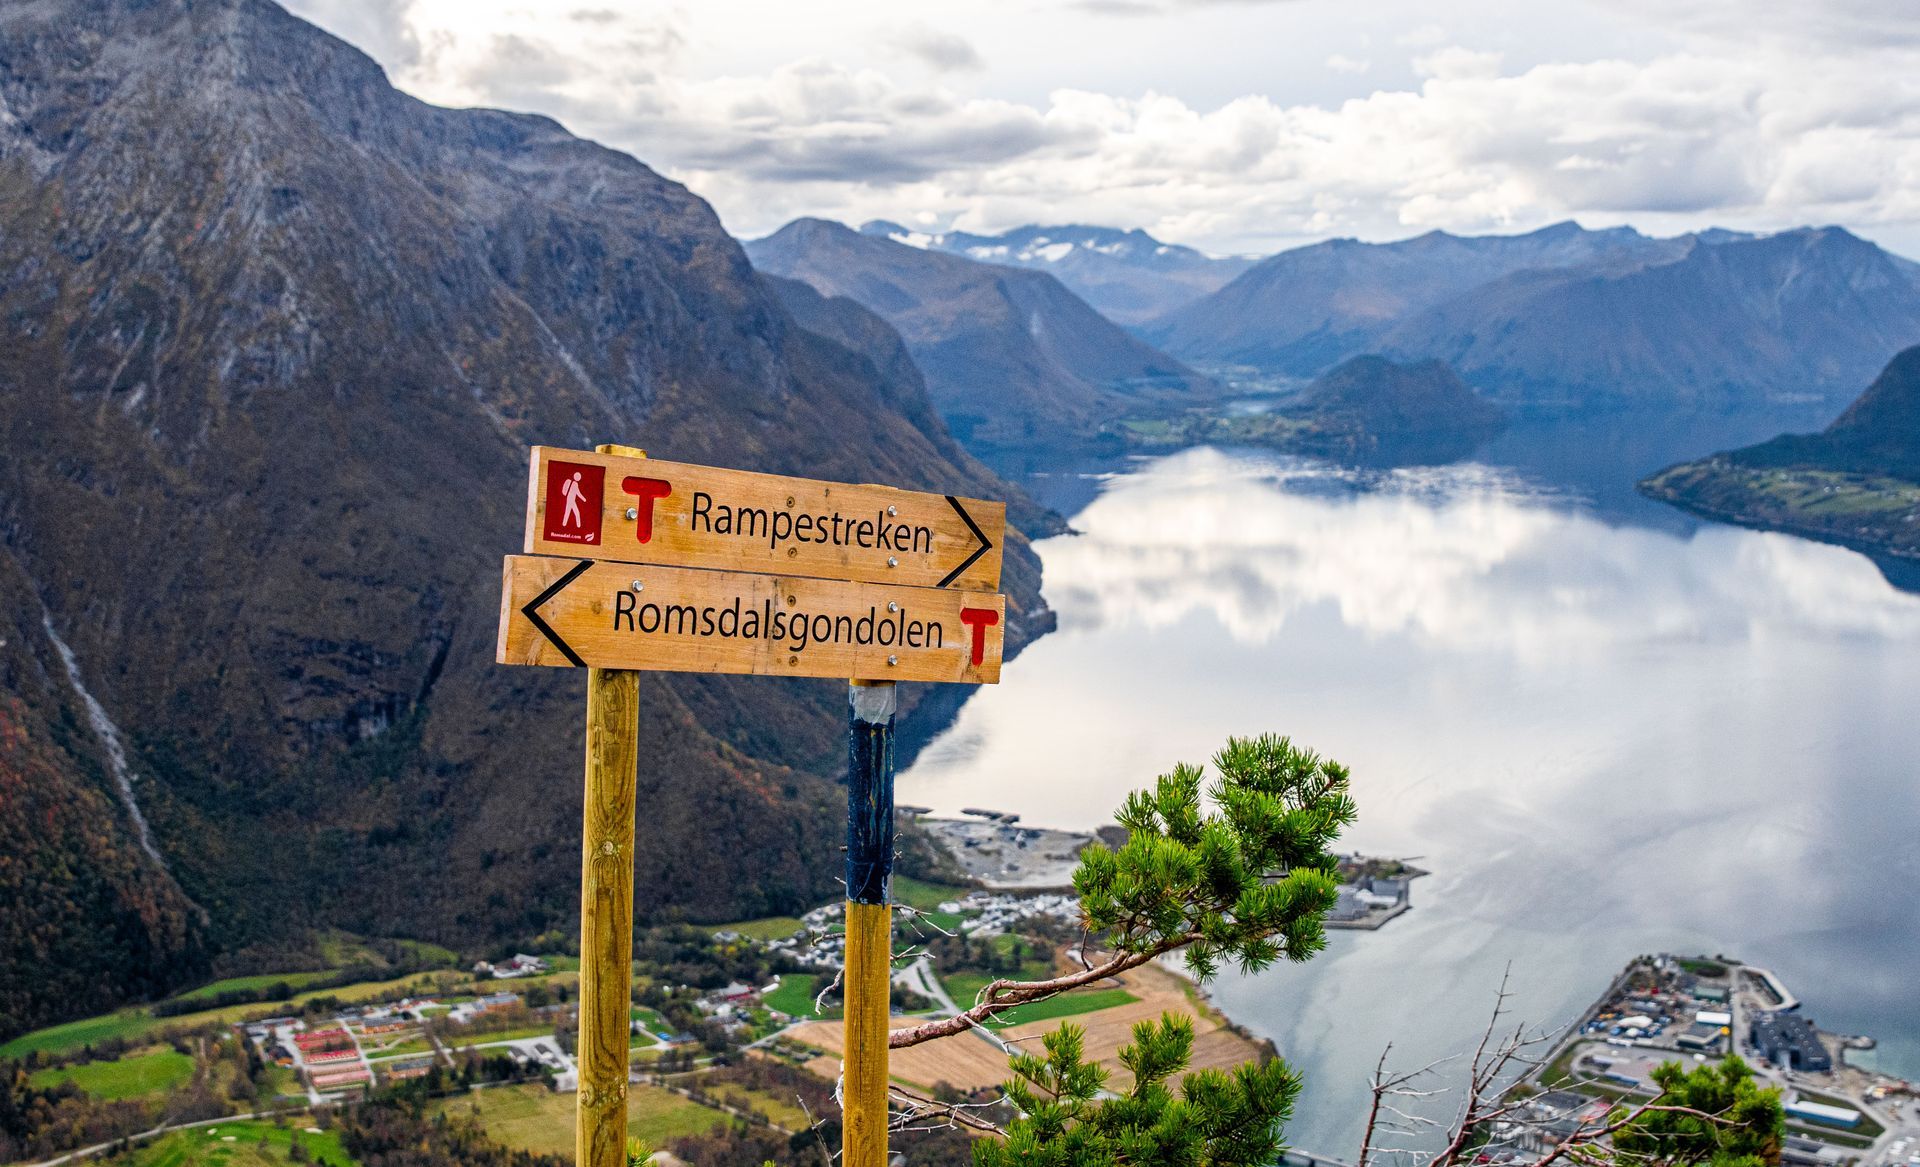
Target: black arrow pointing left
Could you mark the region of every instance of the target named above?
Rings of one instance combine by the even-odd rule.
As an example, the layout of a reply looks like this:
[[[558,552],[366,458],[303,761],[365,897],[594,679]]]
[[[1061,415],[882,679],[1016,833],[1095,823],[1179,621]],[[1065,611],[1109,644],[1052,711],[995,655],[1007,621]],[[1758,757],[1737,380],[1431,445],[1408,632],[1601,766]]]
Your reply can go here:
[[[571,647],[537,612],[540,607],[567,587],[577,578],[592,566],[592,561],[583,560],[536,597],[522,607],[521,611],[534,626],[576,667],[586,667],[586,663]]]

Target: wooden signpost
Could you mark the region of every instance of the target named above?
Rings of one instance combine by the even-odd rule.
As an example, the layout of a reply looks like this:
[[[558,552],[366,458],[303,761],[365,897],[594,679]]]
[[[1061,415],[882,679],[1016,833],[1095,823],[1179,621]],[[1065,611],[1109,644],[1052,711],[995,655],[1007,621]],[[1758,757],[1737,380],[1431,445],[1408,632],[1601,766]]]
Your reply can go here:
[[[1006,615],[999,585],[1005,524],[1004,503],[651,460],[639,449],[606,445],[589,452],[536,447],[532,450],[524,551],[504,559],[497,660],[503,664],[588,668],[576,1159],[580,1167],[624,1167],[631,970],[639,672],[649,670],[850,678],[842,1167],[882,1167],[886,1163],[895,697],[896,680],[996,683],[1003,655]]]

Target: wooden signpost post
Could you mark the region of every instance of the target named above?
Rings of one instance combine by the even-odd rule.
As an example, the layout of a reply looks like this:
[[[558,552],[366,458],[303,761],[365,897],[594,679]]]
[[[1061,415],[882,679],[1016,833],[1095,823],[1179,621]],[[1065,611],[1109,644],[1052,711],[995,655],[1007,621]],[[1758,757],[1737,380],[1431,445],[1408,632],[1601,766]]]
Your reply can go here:
[[[591,453],[536,446],[532,451],[524,551],[505,558],[497,657],[501,664],[589,668],[583,853],[577,1162],[580,1167],[624,1167],[640,670],[850,678],[842,1167],[884,1167],[886,1154],[896,680],[997,683],[1005,640],[1005,598],[999,595],[1005,504],[880,486],[854,485],[657,461],[630,447],[603,445]]]

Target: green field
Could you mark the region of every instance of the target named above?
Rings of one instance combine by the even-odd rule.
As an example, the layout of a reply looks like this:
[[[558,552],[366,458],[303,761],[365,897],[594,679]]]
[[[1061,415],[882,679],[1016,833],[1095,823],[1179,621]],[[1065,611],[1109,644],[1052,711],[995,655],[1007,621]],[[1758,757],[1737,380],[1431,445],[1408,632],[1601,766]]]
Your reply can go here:
[[[1085,989],[1064,993],[1050,999],[1003,1012],[988,1024],[994,1029],[1082,1014],[1132,1002],[1138,999],[1126,990],[1118,987],[1106,989]],[[980,992],[997,977],[982,973],[968,971],[948,974],[940,978],[948,993],[962,1009],[972,1007]],[[1046,975],[1047,969],[1044,961],[1036,956],[1026,960],[1018,979],[1037,979]],[[1006,942],[999,946],[1005,951],[1013,938],[1008,935],[994,938]]]
[[[800,919],[788,916],[775,916],[726,924],[714,928],[714,932],[733,932],[752,939],[765,941],[788,938],[803,930],[806,926]]]
[[[645,1007],[634,1006],[630,1011],[630,1021],[638,1023],[643,1027],[641,1031],[630,1031],[630,1045],[652,1045],[657,1039],[656,1035],[662,1032],[672,1032],[672,1027],[656,1012]]]
[[[42,1070],[33,1074],[29,1080],[35,1087],[45,1087],[64,1080],[70,1081],[91,1096],[108,1101],[115,1101],[164,1093],[192,1078],[195,1063],[191,1056],[167,1049],[111,1061],[97,1061],[74,1066]]]
[[[214,1126],[174,1132],[138,1146],[114,1163],[131,1167],[283,1167],[291,1161],[289,1150],[295,1131],[315,1164],[342,1167],[354,1163],[344,1150],[336,1133],[330,1130],[315,1134],[304,1129],[311,1119],[299,1114],[288,1127],[276,1127],[270,1122],[258,1120],[224,1122]]]
[[[378,968],[386,965],[384,958],[361,938],[347,932],[331,932],[320,938],[319,948],[323,963],[331,967],[364,966]],[[441,946],[418,940],[399,940],[398,944],[403,962],[417,966],[454,967],[460,962],[457,954]]]
[[[537,1025],[512,1028],[495,1032],[453,1035],[448,1041],[456,1048],[464,1048],[492,1043],[553,1036],[554,1029],[552,1025]]]
[[[505,1145],[534,1152],[569,1156],[573,1153],[577,1100],[575,1095],[553,1093],[535,1084],[481,1090],[436,1104],[435,1108],[457,1118],[475,1115],[491,1137]],[[657,1148],[673,1138],[702,1133],[729,1120],[727,1115],[656,1087],[632,1085],[628,1101],[628,1134]]]
[[[966,917],[958,913],[931,910],[912,915],[901,914],[895,921],[895,933],[908,941],[933,939],[932,929],[951,934],[956,933]]]
[[[363,1045],[363,1051],[369,1060],[427,1055],[435,1052],[431,1042],[422,1035],[388,1047],[378,1048]]]
[[[781,1098],[765,1092],[751,1090],[736,1083],[726,1083],[705,1087],[709,1094],[744,1112],[757,1112],[767,1117],[773,1125],[792,1131],[807,1129],[809,1121],[806,1111],[790,1098]]]
[[[229,978],[177,995],[176,1000],[195,1000],[210,999],[224,992],[245,991],[258,992],[283,982],[296,991],[311,983],[338,974],[338,969],[302,972],[267,974]]]
[[[126,1009],[114,1013],[67,1023],[32,1032],[13,1039],[0,1047],[0,1058],[20,1058],[31,1052],[64,1052],[116,1038],[132,1041],[157,1027],[160,1023],[144,1009]]]
[[[988,1023],[989,1027],[999,1029],[1023,1024],[1079,1015],[1130,1003],[1139,999],[1125,989],[1115,988],[1102,990],[1088,989],[1068,992],[1046,1000],[1005,1011]]]
[[[976,1002],[978,993],[995,978],[982,973],[965,972],[948,974],[939,978],[943,986],[954,1001],[962,1010],[972,1007]]]
[[[814,1012],[814,999],[821,986],[817,976],[790,973],[782,976],[778,988],[762,997],[763,1003],[768,1007],[800,1020],[837,1019],[842,1015],[839,1005],[831,1000],[821,1013]]]
[[[262,1098],[271,1099],[280,1095],[297,1096],[304,1097],[304,1092],[299,1084],[295,1072],[290,1068],[268,1063],[265,1072],[265,1078],[261,1088]]]
[[[358,1002],[407,989],[417,992],[431,992],[432,974],[414,974],[409,976],[300,993],[287,1002],[241,1004],[159,1019],[143,1008],[132,1008],[39,1030],[16,1038],[0,1046],[0,1058],[20,1058],[33,1051],[63,1053],[114,1038],[133,1041],[159,1030],[200,1028],[211,1025],[230,1025],[250,1018],[297,1010],[307,1001],[328,996],[344,1002]]]
[[[674,1138],[700,1134],[730,1121],[729,1116],[657,1087],[637,1085],[631,1087],[628,1109],[628,1130],[630,1136],[657,1147]]]
[[[892,900],[925,911],[932,911],[944,902],[959,899],[970,893],[972,889],[932,883],[904,876],[895,876],[892,885]]]
[[[1729,972],[1727,966],[1722,962],[1701,957],[1680,958],[1676,963],[1687,972],[1710,978],[1725,978]]]

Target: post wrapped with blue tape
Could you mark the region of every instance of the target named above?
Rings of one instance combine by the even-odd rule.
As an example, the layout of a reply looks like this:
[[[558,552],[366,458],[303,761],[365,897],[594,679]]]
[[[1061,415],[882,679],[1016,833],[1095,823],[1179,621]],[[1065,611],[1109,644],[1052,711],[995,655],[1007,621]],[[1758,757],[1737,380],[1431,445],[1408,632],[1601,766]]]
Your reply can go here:
[[[846,865],[847,898],[856,903],[883,905],[889,903],[894,849],[894,728],[897,705],[896,688],[891,681],[850,685],[847,854]]]

